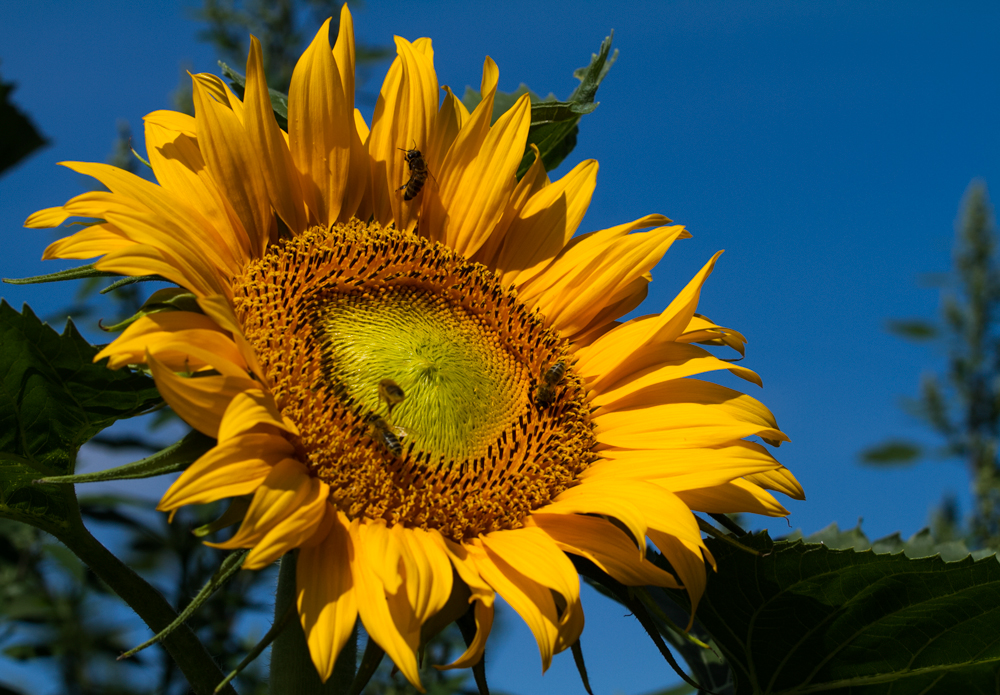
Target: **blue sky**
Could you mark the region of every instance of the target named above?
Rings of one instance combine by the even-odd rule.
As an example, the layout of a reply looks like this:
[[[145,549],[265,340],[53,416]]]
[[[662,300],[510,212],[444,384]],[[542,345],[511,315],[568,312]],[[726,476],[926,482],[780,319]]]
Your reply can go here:
[[[940,368],[942,355],[895,339],[883,330],[887,318],[936,315],[938,294],[917,284],[919,274],[948,270],[958,203],[974,177],[1000,188],[1000,63],[995,48],[1000,31],[1000,5],[988,2],[802,2],[503,3],[497,14],[487,14],[478,3],[373,1],[354,10],[358,42],[388,45],[393,34],[433,37],[439,80],[459,92],[479,83],[484,55],[499,63],[501,90],[512,91],[523,81],[537,92],[565,97],[575,87],[572,70],[585,64],[612,27],[621,56],[598,93],[600,108],[584,119],[577,148],[555,177],[583,158],[600,160],[598,186],[581,231],[603,228],[658,211],[687,226],[695,238],[677,243],[657,268],[645,311],[660,310],[717,249],[727,249],[702,295],[701,312],[749,337],[746,365],[761,374],[766,388],[746,387],[771,408],[792,440],[777,453],[805,486],[809,501],[789,503],[791,528],[782,519],[754,522],[778,535],[796,527],[810,533],[832,522],[851,527],[862,517],[868,536],[917,532],[945,491],[955,493],[968,510],[968,482],[960,463],[929,461],[908,469],[872,470],[857,464],[857,452],[892,435],[935,441],[897,408],[901,395],[915,395],[921,373]],[[0,31],[0,76],[19,85],[14,98],[54,144],[0,179],[1,276],[48,273],[62,265],[37,261],[50,235],[20,228],[28,213],[65,201],[85,186],[78,176],[53,164],[66,159],[104,161],[112,147],[117,119],[127,119],[139,134],[144,113],[168,106],[182,69],[216,71],[214,51],[194,38],[198,28],[180,4],[143,2],[65,3],[7,3]],[[588,594],[584,643],[597,692],[644,693],[665,684],[670,672],[624,609]],[[491,681],[496,688],[518,693],[579,692],[572,660],[566,653],[541,680],[537,653],[520,621],[510,616],[504,639],[491,647]],[[0,290],[15,308],[27,301],[43,316],[68,302],[72,287],[52,285]],[[367,90],[375,93],[384,68],[374,68]]]

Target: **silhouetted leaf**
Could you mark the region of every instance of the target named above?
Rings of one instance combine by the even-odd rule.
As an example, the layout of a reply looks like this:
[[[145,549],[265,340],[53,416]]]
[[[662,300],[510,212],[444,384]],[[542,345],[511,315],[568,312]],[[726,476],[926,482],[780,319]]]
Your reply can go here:
[[[763,553],[757,557],[711,540],[707,541],[720,566],[718,572],[709,574],[707,590],[698,609],[698,619],[714,637],[734,671],[737,695],[763,692],[786,695],[811,692],[891,693],[993,693],[1000,671],[1000,565],[994,557],[947,563],[938,557],[911,559],[903,555],[839,550],[799,541],[774,543],[765,533],[740,539]],[[685,601],[683,592],[672,592],[676,600]]]
[[[561,163],[575,147],[579,121],[582,116],[592,112],[599,105],[594,100],[598,87],[617,58],[618,51],[609,57],[613,32],[602,43],[598,54],[593,54],[589,65],[574,71],[574,75],[581,83],[566,101],[558,101],[553,94],[543,98],[533,92],[524,83],[513,93],[497,92],[494,98],[492,122],[506,111],[526,92],[531,100],[531,123],[524,156],[517,172],[518,180],[524,175],[534,160],[534,154],[529,146],[534,143],[539,149],[546,171],[551,171]],[[463,103],[471,112],[481,100],[481,93],[468,87],[462,98]]]
[[[23,314],[18,314],[5,302],[0,302],[0,415],[0,515],[33,524],[46,529],[63,528],[75,505],[71,488],[35,484],[31,482],[46,475],[65,475],[73,472],[79,447],[98,432],[120,419],[132,417],[159,403],[160,398],[151,379],[125,370],[113,371],[92,362],[97,350],[83,339],[70,321],[61,336],[41,322],[26,306]]]
[[[859,457],[862,463],[881,466],[894,465],[903,465],[913,463],[923,455],[923,449],[918,445],[912,442],[893,440],[866,449],[860,453]]]
[[[12,83],[0,82],[0,174],[11,168],[34,151],[48,142],[36,129],[29,118],[18,109],[9,99],[16,86]]]
[[[891,320],[887,322],[887,330],[892,333],[900,337],[916,341],[928,340],[936,338],[940,335],[937,326],[933,323],[928,321],[916,319],[910,320]]]

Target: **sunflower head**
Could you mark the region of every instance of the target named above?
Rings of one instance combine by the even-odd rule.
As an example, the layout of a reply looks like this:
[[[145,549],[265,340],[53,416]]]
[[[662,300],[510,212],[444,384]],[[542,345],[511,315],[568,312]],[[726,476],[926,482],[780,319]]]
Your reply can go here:
[[[96,268],[126,275],[157,275],[190,293],[197,308],[144,315],[97,355],[112,367],[146,364],[166,401],[190,425],[218,441],[165,492],[160,510],[236,497],[250,499],[241,525],[219,548],[251,548],[243,567],[256,570],[296,550],[297,608],[313,662],[324,681],[358,619],[414,686],[421,687],[415,656],[431,628],[471,610],[478,632],[452,667],[473,666],[482,656],[498,593],[526,620],[538,643],[544,668],[583,631],[578,577],[568,554],[586,558],[623,585],[684,587],[696,606],[711,561],[693,511],[788,514],[767,489],[802,497],[798,483],[755,438],[776,445],[786,438],[767,409],[748,395],[691,377],[718,369],[759,384],[754,372],[716,357],[700,344],[743,349],[743,336],[696,313],[700,290],[719,256],[715,255],[665,310],[622,323],[619,319],[643,302],[653,268],[674,241],[690,235],[658,214],[576,237],[595,185],[597,164],[584,160],[556,182],[549,179],[538,154],[525,175],[517,177],[531,127],[531,100],[525,94],[492,123],[498,71],[491,59],[484,64],[480,104],[470,113],[447,87],[440,96],[430,40],[396,38],[397,56],[384,81],[370,127],[354,106],[354,48],[351,16],[345,6],[333,48],[325,23],[295,68],[288,100],[288,128],[282,131],[272,114],[258,41],[252,41],[242,99],[212,75],[193,75],[195,117],[160,110],[145,117],[146,148],[157,184],[101,164],[65,163],[105,184],[109,192],[87,193],[28,218],[28,226],[56,226],[72,215],[101,220],[49,246],[45,258],[99,258]],[[650,540],[669,563],[670,572],[644,557]]]

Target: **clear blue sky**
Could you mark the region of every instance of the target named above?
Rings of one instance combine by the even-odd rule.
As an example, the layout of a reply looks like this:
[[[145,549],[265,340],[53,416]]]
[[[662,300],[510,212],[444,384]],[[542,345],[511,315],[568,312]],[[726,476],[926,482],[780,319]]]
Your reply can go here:
[[[1000,191],[1000,5],[994,2],[803,2],[497,3],[498,14],[487,14],[480,3],[372,1],[354,11],[358,42],[390,45],[392,35],[433,37],[439,80],[459,91],[479,83],[483,58],[489,54],[500,66],[500,88],[509,92],[525,81],[534,91],[566,97],[576,84],[572,76],[612,27],[621,56],[597,95],[602,106],[585,119],[569,166],[586,157],[600,160],[599,183],[582,231],[601,229],[654,211],[688,226],[695,238],[676,244],[656,270],[646,310],[660,310],[717,249],[727,249],[702,296],[701,312],[749,337],[746,365],[761,374],[766,388],[754,393],[772,409],[792,441],[777,453],[805,485],[809,501],[789,504],[792,526],[810,533],[834,521],[850,527],[862,516],[869,537],[918,531],[945,491],[954,492],[968,509],[968,482],[960,463],[930,462],[895,471],[868,470],[857,463],[857,451],[891,436],[912,436],[933,443],[897,406],[900,396],[915,394],[921,372],[940,368],[941,356],[890,337],[883,329],[886,318],[936,315],[938,294],[917,284],[919,274],[948,270],[957,208],[969,182],[978,176]],[[0,276],[47,273],[61,266],[37,261],[50,236],[20,228],[31,211],[63,202],[84,189],[80,178],[53,163],[65,159],[104,161],[123,118],[141,134],[141,116],[167,106],[182,67],[215,72],[214,51],[194,38],[198,27],[179,4],[144,2],[75,3],[7,1],[0,26],[0,76],[19,85],[14,98],[54,143],[0,180],[0,230],[5,235]],[[596,692],[640,694],[664,685],[669,671],[625,610],[591,595],[585,601],[588,623],[584,644]],[[559,657],[543,681],[528,631],[512,616],[503,641],[491,646],[491,682],[495,688],[524,694],[580,691],[570,655]],[[71,286],[4,287],[1,293],[17,308],[26,300],[43,316],[68,302]],[[378,68],[366,88],[374,94],[385,68]],[[789,530],[784,521],[769,521],[773,536]]]

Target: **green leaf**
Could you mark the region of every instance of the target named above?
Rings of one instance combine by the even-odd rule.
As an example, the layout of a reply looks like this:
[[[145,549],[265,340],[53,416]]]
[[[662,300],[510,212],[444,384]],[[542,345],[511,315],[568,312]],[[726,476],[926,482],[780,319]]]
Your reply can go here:
[[[180,287],[168,287],[155,291],[143,304],[139,311],[117,324],[102,326],[103,330],[110,332],[122,331],[140,318],[149,315],[166,311],[185,311],[197,313],[202,313],[194,294]],[[112,287],[106,288],[102,293]]]
[[[287,100],[287,95],[273,89],[268,89],[273,112],[278,124],[282,129],[287,131],[287,115],[288,111]],[[243,99],[245,91],[245,77],[231,68],[226,63],[219,61],[218,63],[224,75],[229,79],[234,92],[238,96]]]
[[[913,463],[923,455],[923,449],[917,444],[901,440],[891,440],[866,449],[859,454],[859,458],[862,463],[880,466],[906,465]]]
[[[594,100],[598,87],[617,58],[618,50],[609,58],[613,31],[602,43],[598,54],[592,54],[590,65],[574,71],[574,76],[582,82],[564,103],[550,100],[532,104],[531,123],[527,145],[535,144],[538,148],[546,171],[550,171],[559,165],[575,147],[580,117],[593,111],[599,105]],[[535,157],[529,146],[526,151],[518,171],[518,179],[526,173]]]
[[[4,278],[3,282],[8,284],[21,285],[36,284],[69,280],[108,277],[119,277],[121,274],[97,270],[94,264],[88,264],[79,267],[64,270],[44,275],[21,278]]]
[[[0,305],[0,418],[0,516],[27,522],[50,531],[64,529],[75,507],[72,489],[48,485],[34,485],[32,481],[47,475],[65,475],[73,472],[79,447],[98,432],[120,419],[134,416],[161,402],[152,379],[123,370],[113,371],[92,361],[98,350],[85,341],[70,321],[61,336],[41,322],[26,306],[23,314],[19,314],[4,301]]]
[[[915,341],[923,341],[937,338],[940,334],[939,328],[933,323],[925,320],[914,319],[912,320],[891,320],[887,322],[887,330],[896,336]]]
[[[38,480],[39,483],[62,484],[73,484],[154,477],[184,470],[193,462],[212,447],[217,441],[193,429],[181,440],[148,457],[110,469],[90,473],[47,477]]]
[[[574,75],[581,83],[566,101],[558,101],[553,94],[543,98],[522,84],[512,93],[496,92],[491,123],[495,121],[513,105],[526,92],[531,100],[531,123],[524,156],[517,172],[518,180],[527,172],[535,157],[530,145],[534,143],[538,148],[546,171],[551,171],[561,163],[575,147],[579,121],[581,117],[594,111],[598,105],[594,100],[599,85],[618,56],[618,50],[609,58],[613,32],[603,41],[598,54],[592,54],[590,65],[574,70]],[[481,102],[481,94],[468,86],[462,98],[464,104],[471,112]]]
[[[37,149],[49,143],[36,129],[29,118],[14,105],[10,99],[15,87],[13,83],[0,82],[0,174],[14,166]]]
[[[880,693],[994,693],[1000,666],[1000,565],[994,557],[948,563],[937,557],[911,560],[904,555],[840,550],[799,541],[773,543],[766,533],[740,539],[764,553],[760,556],[750,555],[709,539],[708,544],[719,565],[718,573],[709,573],[707,590],[698,609],[697,618],[713,636],[733,669],[738,693],[767,693],[783,695],[825,692]],[[682,592],[672,592],[677,600],[685,600]]]

